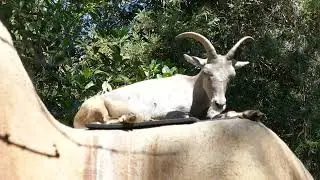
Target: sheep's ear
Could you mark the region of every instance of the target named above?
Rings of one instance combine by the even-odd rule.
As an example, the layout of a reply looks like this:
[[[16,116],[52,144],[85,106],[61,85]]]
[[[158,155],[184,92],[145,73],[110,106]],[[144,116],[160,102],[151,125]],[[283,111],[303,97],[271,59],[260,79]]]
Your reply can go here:
[[[249,64],[249,62],[247,61],[237,61],[236,63],[235,61],[234,68],[237,69],[238,69],[244,66]]]
[[[203,59],[198,57],[192,56],[190,56],[186,54],[183,55],[186,61],[194,65],[195,66],[199,67],[203,67],[207,62],[207,59]]]

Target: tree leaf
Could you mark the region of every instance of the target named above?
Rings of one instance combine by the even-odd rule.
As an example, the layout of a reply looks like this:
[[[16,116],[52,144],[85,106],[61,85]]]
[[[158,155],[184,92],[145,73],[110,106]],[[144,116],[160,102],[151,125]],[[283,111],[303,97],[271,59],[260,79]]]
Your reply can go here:
[[[86,90],[90,88],[95,85],[93,81],[90,81],[85,87],[84,89]]]

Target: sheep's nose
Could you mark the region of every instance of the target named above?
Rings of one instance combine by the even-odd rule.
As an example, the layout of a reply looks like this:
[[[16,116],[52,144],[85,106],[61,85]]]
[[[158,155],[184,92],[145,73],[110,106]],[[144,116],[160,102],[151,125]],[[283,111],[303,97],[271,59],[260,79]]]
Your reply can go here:
[[[221,104],[217,102],[215,102],[215,105],[220,109],[222,109],[223,108],[225,104]]]
[[[215,100],[215,104],[217,108],[222,109],[226,104],[226,100],[222,99],[223,100]]]

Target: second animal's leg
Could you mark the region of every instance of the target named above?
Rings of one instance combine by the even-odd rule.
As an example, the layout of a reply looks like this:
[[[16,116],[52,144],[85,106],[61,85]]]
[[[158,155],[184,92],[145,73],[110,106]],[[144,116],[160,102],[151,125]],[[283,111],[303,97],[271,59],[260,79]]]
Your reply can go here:
[[[125,114],[121,116],[118,120],[120,121],[118,122],[125,123],[135,123],[137,118],[136,119],[136,115],[133,113],[127,113],[129,114]]]
[[[106,121],[103,123],[106,124],[122,123],[137,123],[135,122],[136,120],[136,115],[132,113],[128,113],[128,114],[121,115],[119,118],[115,119],[110,119],[110,118]]]

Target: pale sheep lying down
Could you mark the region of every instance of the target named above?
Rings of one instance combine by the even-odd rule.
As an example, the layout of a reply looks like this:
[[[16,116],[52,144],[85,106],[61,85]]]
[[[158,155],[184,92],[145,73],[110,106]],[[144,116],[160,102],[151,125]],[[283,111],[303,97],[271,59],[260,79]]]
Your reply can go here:
[[[201,58],[184,54],[185,60],[196,66],[200,67],[201,71],[196,76],[188,76],[179,74],[172,77],[148,80],[135,83],[91,98],[84,102],[74,119],[74,127],[79,128],[84,127],[86,123],[97,121],[102,123],[123,122],[139,122],[152,119],[163,119],[172,112],[181,112],[179,116],[183,117],[188,115],[202,119],[215,117],[225,110],[226,106],[226,100],[225,95],[229,80],[236,75],[235,70],[249,64],[248,62],[235,61],[233,58],[236,51],[242,42],[248,39],[253,39],[249,36],[243,37],[232,47],[226,55],[217,54],[214,47],[208,39],[198,33],[192,32],[186,32],[178,35],[177,38],[183,38],[187,37],[192,38],[201,43],[207,54],[206,60]],[[237,113],[233,112],[228,114],[235,114],[242,117],[243,113]]]
[[[87,124],[94,122],[93,119],[97,123],[107,124],[114,123],[137,123],[142,122],[148,120],[152,120],[151,116],[135,112],[134,108],[130,108],[127,103],[128,102],[107,99],[99,95],[97,95],[92,97],[85,101],[76,115],[74,123],[74,128],[85,128]],[[242,112],[231,111],[215,116],[218,118],[235,118],[235,117],[248,119],[256,121],[262,120],[260,119],[264,117],[264,114],[258,110],[247,110]],[[170,119],[182,117],[186,118],[189,116],[184,116],[179,112],[172,112],[173,114],[168,113],[165,119]]]

